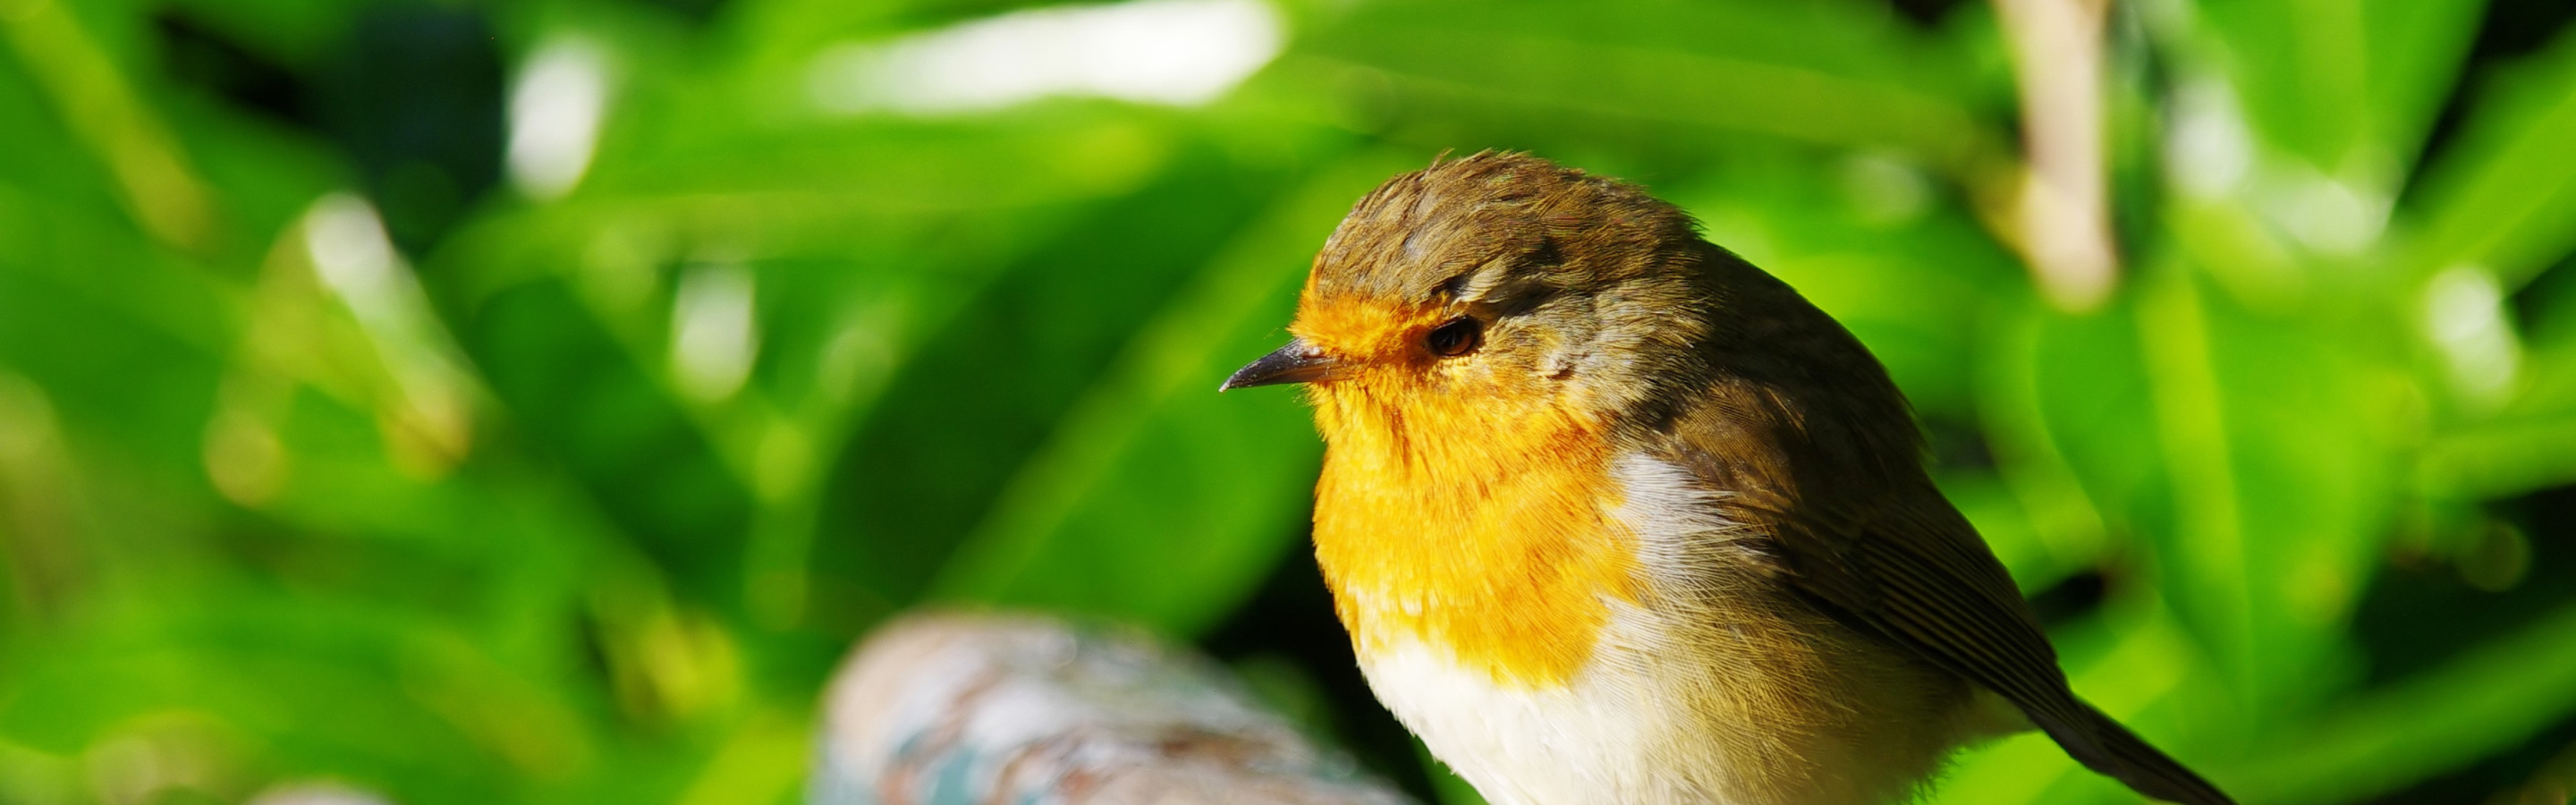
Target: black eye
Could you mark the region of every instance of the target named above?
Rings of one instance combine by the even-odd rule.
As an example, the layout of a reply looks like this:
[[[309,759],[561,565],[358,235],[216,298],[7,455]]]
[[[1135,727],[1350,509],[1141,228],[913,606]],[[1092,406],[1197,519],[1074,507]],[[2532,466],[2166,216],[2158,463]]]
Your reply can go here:
[[[1426,346],[1435,354],[1452,357],[1462,355],[1475,349],[1480,345],[1481,323],[1470,317],[1461,317],[1445,323],[1429,332],[1425,340]]]

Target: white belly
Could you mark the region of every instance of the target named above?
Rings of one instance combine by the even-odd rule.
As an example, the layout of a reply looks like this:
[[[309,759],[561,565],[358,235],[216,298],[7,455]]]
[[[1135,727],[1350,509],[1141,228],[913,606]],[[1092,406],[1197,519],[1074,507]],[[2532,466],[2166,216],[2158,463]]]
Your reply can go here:
[[[1700,779],[1712,770],[1690,768],[1709,759],[1676,757],[1688,751],[1687,703],[1663,700],[1652,658],[1634,657],[1616,663],[1593,662],[1569,685],[1549,690],[1503,688],[1481,671],[1461,667],[1442,652],[1419,642],[1378,651],[1361,661],[1362,670],[1380,699],[1440,758],[1495,805],[1565,805],[1575,803],[1726,803]],[[1620,625],[1636,627],[1645,617],[1631,609]]]

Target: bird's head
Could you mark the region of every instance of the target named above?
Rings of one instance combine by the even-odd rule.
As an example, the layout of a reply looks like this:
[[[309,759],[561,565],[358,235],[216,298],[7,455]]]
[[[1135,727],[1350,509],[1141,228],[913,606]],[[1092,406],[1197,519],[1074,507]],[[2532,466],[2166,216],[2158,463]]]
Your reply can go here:
[[[1287,345],[1235,372],[1223,389],[1304,382],[1321,410],[1368,404],[1402,414],[1464,406],[1491,412],[1535,412],[1533,406],[1597,417],[1630,412],[1659,396],[1659,385],[1690,375],[1712,302],[1701,263],[1711,254],[1687,215],[1633,187],[1520,154],[1485,152],[1393,178],[1362,199],[1328,239],[1312,268]]]

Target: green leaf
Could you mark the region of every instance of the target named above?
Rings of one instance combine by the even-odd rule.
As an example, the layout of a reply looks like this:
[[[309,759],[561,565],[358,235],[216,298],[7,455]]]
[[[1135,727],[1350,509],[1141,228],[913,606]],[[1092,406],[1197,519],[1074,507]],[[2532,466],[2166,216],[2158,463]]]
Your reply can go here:
[[[2218,72],[2231,80],[2249,120],[2271,145],[2297,155],[2317,169],[2338,176],[2358,168],[2380,193],[2390,191],[2418,150],[2465,59],[2485,3],[2480,0],[2299,0],[2275,3],[2207,2],[2174,5],[2200,16],[2217,52],[2203,55],[2224,63]]]
[[[2405,255],[2405,264],[2422,277],[2458,265],[2480,266],[2495,273],[2507,289],[2519,286],[2576,248],[2576,156],[2565,145],[2576,140],[2576,32],[2571,32],[2494,79],[2492,88],[2480,91],[2460,135],[2439,164],[2433,166],[2407,206],[2422,231]]]
[[[2396,434],[2374,414],[2402,404],[2403,385],[2379,380],[2398,371],[2381,365],[2386,353],[2362,352],[2366,337],[2331,338],[2334,328],[2250,317],[2200,288],[2198,278],[2169,266],[2147,277],[2136,317],[2172,515],[2151,532],[2166,599],[2235,679],[2241,695],[2277,712],[2247,714],[2261,720],[2303,708],[2323,692],[2315,682],[2364,587],[2391,515],[2390,492],[2397,480]]]
[[[1246,172],[1210,147],[1194,147],[1151,184],[1113,202],[1096,205],[1087,215],[999,267],[979,294],[903,360],[879,403],[841,446],[823,481],[819,533],[862,537],[818,542],[817,572],[857,581],[899,600],[911,599],[1006,487],[1022,459],[1040,447],[1131,340],[1135,325],[1166,305],[1182,284],[1266,205],[1279,180],[1266,172]]]
[[[1300,42],[1292,52],[1365,68],[1392,82],[1405,115],[1426,113],[1445,118],[1514,120],[1596,115],[1620,122],[1742,131],[1811,142],[1896,149],[1946,169],[1961,171],[1996,148],[1997,134],[1966,105],[1965,70],[1888,20],[1847,3],[1656,3],[1595,7],[1427,3],[1370,4]]]
[[[2576,609],[2563,608],[2522,631],[2481,646],[2435,670],[2330,709],[2265,750],[2226,768],[2243,801],[2292,805],[2359,801],[2456,768],[2525,740],[2576,711]]]
[[[1214,384],[1236,367],[1277,346],[1314,250],[1355,200],[1388,176],[1412,168],[1413,158],[1379,153],[1344,161],[1282,197],[1211,260],[1133,339],[1021,469],[934,584],[936,595],[1105,613],[1184,634],[1203,628],[1230,608],[1304,530],[1302,520],[1319,446],[1302,407],[1276,389],[1218,396]]]

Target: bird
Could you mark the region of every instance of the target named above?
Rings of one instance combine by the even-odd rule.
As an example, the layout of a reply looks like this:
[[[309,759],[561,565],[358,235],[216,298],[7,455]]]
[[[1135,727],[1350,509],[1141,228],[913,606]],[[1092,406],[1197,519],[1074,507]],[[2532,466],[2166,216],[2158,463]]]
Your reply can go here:
[[[1787,284],[1704,238],[1695,219],[1637,186],[1520,153],[1485,151],[1391,178],[1359,200],[1317,252],[1283,346],[1232,373],[1218,390],[1300,383],[1325,446],[1313,503],[1313,549],[1370,690],[1432,753],[1496,805],[1596,804],[1873,805],[1919,797],[1956,748],[2036,726],[2082,764],[2152,798],[2190,805],[2231,805],[2221,790],[2076,696],[2033,612],[1985,541],[1930,480],[1912,407],[1866,346]]]

